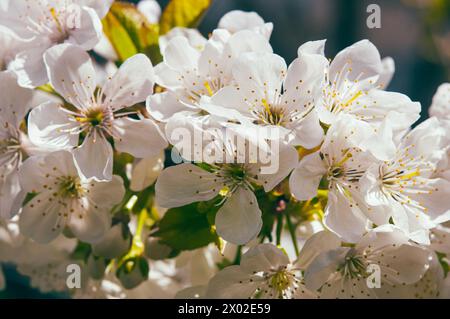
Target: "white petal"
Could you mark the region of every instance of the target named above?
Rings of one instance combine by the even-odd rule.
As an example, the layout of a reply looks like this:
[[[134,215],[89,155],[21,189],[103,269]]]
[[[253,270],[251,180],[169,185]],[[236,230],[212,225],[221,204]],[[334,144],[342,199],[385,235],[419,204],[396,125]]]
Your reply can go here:
[[[138,54],[126,60],[121,66],[116,74],[104,86],[103,91],[107,103],[112,106],[113,110],[116,110],[133,105],[146,100],[148,96],[152,94],[155,77],[153,67],[151,61],[144,54]]]
[[[320,156],[319,152],[315,152],[315,153],[305,156],[300,162],[297,168],[294,169],[290,178],[289,183],[290,189],[292,194],[299,200],[307,200],[312,198],[316,196],[320,181],[322,177],[327,171],[327,169],[324,164]]]
[[[324,218],[324,224],[331,230],[343,238],[344,241],[353,242],[357,242],[367,230],[367,218],[362,213],[354,204],[350,204],[349,200],[343,195],[339,193],[329,192],[328,204]]]
[[[329,72],[331,82],[335,79],[338,72],[342,72],[351,82],[356,79],[362,74],[359,80],[365,79],[376,76],[378,79],[378,75],[382,72],[381,58],[377,49],[369,40],[362,40],[357,42],[338,53],[331,63]]]
[[[268,53],[258,53],[252,52],[242,54],[233,66],[233,74],[240,88],[244,93],[246,98],[251,101],[256,100],[266,99],[266,103],[271,103],[276,93],[280,94],[283,79],[285,75],[287,67],[283,58],[277,55]]]
[[[394,60],[390,57],[387,57],[382,59],[382,72],[378,80],[378,84],[382,86],[383,89],[387,88],[391,81],[395,71],[395,64]]]
[[[0,72],[0,89],[1,103],[2,105],[0,123],[11,125],[16,128],[17,128],[28,112],[32,108],[31,102],[33,95],[33,91],[19,86],[16,78],[11,72]]]
[[[24,207],[20,216],[19,223],[20,230],[22,234],[33,239],[38,242],[44,244],[49,242],[56,238],[60,234],[64,227],[56,227],[58,221],[60,217],[57,215],[62,211],[62,206],[54,201],[51,193],[41,193],[35,197]]]
[[[402,208],[393,205],[396,201],[392,201],[387,198],[381,187],[381,184],[379,178],[379,165],[373,165],[367,169],[367,170],[363,177],[359,180],[360,191],[364,198],[365,203],[369,206],[369,209],[362,209],[366,212],[366,216],[373,222],[378,225],[388,224],[390,219],[392,210],[396,212],[396,217],[394,219],[397,226],[402,225],[407,228],[407,216]]]
[[[150,23],[154,24],[158,23],[161,15],[161,11],[162,11],[160,6],[156,0],[143,0],[138,3],[137,7],[140,12],[144,14],[147,19]]]
[[[110,61],[116,61],[119,59],[117,53],[116,53],[114,48],[109,40],[105,34],[103,33],[101,37],[99,42],[97,44],[93,49],[94,52],[104,58]]]
[[[137,120],[129,118],[121,118],[114,121],[114,130],[118,137],[114,139],[116,149],[121,152],[126,152],[138,158],[146,158],[159,153],[166,148],[168,144],[158,126],[150,119]]]
[[[78,145],[78,137],[79,136],[66,131],[73,128],[76,128],[77,124],[70,121],[68,113],[64,112],[60,103],[50,101],[40,105],[32,110],[28,119],[28,127],[29,137],[32,143],[43,148],[54,149],[69,149]]]
[[[94,9],[99,17],[99,18],[103,18],[108,12],[111,6],[114,1],[112,0],[82,0],[82,3],[87,6]]]
[[[86,196],[89,198],[91,203],[93,203],[99,207],[102,207],[106,209],[110,209],[121,202],[124,195],[125,191],[122,178],[120,176],[114,175],[111,181],[107,182],[87,181],[85,187],[89,192]]]
[[[4,178],[0,177],[0,218],[9,219],[16,215],[19,211],[26,196],[26,192],[22,191],[19,181],[18,175],[15,171]]]
[[[89,56],[84,50],[76,46],[68,44],[61,44],[48,49],[44,55],[44,59],[51,84],[56,91],[60,94],[70,103],[81,109],[83,109],[92,104],[91,99],[96,86],[95,71]]]
[[[428,268],[430,255],[430,252],[424,248],[406,244],[394,249],[386,249],[382,255],[380,255],[379,259],[382,265],[389,265],[388,270],[384,271],[387,275],[387,280],[397,284],[410,284],[419,281],[425,273]],[[383,266],[381,271],[383,272]]]
[[[295,148],[290,146],[280,145],[274,154],[272,154],[270,163],[261,165],[261,171],[258,175],[258,182],[263,186],[265,191],[267,192],[271,190],[285,179],[290,173],[298,164],[298,153]]]
[[[171,29],[168,33],[159,37],[159,44],[161,52],[165,52],[165,50],[170,40],[178,36],[181,36],[186,38],[191,47],[195,48],[201,51],[204,47],[207,41],[203,36],[197,29],[193,29],[180,27],[176,27]],[[142,3],[143,1],[139,2]]]
[[[76,165],[81,175],[85,178],[94,178],[99,181],[108,181],[112,179],[113,159],[113,151],[111,146],[107,139],[102,136],[98,133],[96,134],[90,133],[85,139],[80,147],[73,150]]]
[[[177,113],[183,111],[187,109],[186,106],[181,103],[176,96],[176,95],[171,92],[163,92],[165,93],[156,94],[149,96],[147,100],[146,105],[148,111],[153,118],[158,121],[165,122],[171,117]]]
[[[413,195],[410,196],[422,205],[422,206],[427,208],[426,213],[433,219],[438,218],[444,215],[450,211],[448,201],[450,197],[450,182],[446,180],[442,179],[429,179],[425,189],[432,189],[428,193]],[[443,223],[446,220],[442,220]]]
[[[313,109],[300,123],[293,128],[293,135],[290,145],[299,145],[307,149],[312,149],[320,144],[324,137],[324,132],[322,127],[321,127],[317,112]]]
[[[356,115],[360,118],[368,122],[375,123],[381,123],[387,116],[391,119],[389,123],[394,131],[397,131],[407,129],[419,118],[421,108],[420,103],[411,101],[411,99],[405,95],[400,93],[380,90],[371,90],[365,95],[361,96],[358,100],[363,107],[354,107],[352,113]]]
[[[341,246],[341,240],[338,236],[331,232],[325,230],[317,233],[311,236],[306,242],[302,248],[299,259],[297,260],[295,264],[302,269],[308,268],[311,263],[319,254],[332,250],[336,249]]]
[[[191,47],[188,41],[185,37],[181,36],[177,36],[171,39],[163,53],[164,61],[167,65],[173,69],[178,70],[189,70],[193,69],[197,67],[200,54],[197,50]]]
[[[330,278],[332,274],[336,272],[340,263],[345,259],[345,254],[348,252],[349,248],[341,247],[335,249],[320,253],[312,262],[309,266],[305,272],[304,277],[305,284],[307,288],[314,291],[318,289],[324,285]]]
[[[133,166],[132,175],[130,183],[130,189],[137,192],[143,190],[151,185],[155,182],[157,178],[164,168],[164,153],[162,152],[154,157],[147,158],[140,160],[136,160]]]
[[[220,19],[218,24],[218,28],[226,29],[232,33],[243,30],[247,29],[251,29],[263,26],[265,23],[263,19],[255,12],[246,12],[239,10],[234,10],[228,12]]]
[[[101,240],[92,245],[92,250],[95,256],[99,256],[104,257],[109,259],[113,259],[121,256],[128,252],[131,242],[131,237],[125,238],[123,237],[122,224],[120,223],[111,228],[105,235]]]
[[[209,282],[205,296],[206,298],[229,299],[241,298],[246,299],[250,297],[255,293],[258,283],[254,281],[253,282],[249,282],[251,275],[246,272],[244,272],[240,266],[229,266],[222,270],[214,277]]]
[[[278,269],[289,264],[289,258],[281,249],[276,246],[272,244],[260,244],[256,246],[249,249],[242,257],[241,262],[241,266],[243,270],[250,274],[254,272],[267,271],[274,269]]]
[[[231,60],[238,58],[242,53],[249,52],[259,52],[272,53],[273,50],[268,41],[266,37],[253,31],[249,30],[243,30],[237,32],[231,36],[229,40],[228,40],[224,49],[224,56],[231,56]]]
[[[309,54],[303,53],[289,65],[284,83],[284,90],[283,99],[289,104],[291,109],[303,109],[305,104],[308,109],[318,100],[318,95],[323,93],[321,91],[325,78],[325,72],[328,65],[328,61],[324,56],[316,54]]]
[[[218,235],[227,241],[237,245],[242,245],[247,243],[256,237],[259,233],[262,227],[261,211],[259,208],[256,196],[250,191],[241,187],[239,187],[224,204],[219,210],[216,216],[215,222]]]
[[[433,97],[432,104],[429,110],[429,115],[434,116],[441,118],[449,118],[450,108],[450,83],[442,83],[439,87]]]
[[[70,218],[68,221],[67,225],[75,236],[82,241],[90,243],[94,243],[102,239],[110,228],[111,226],[111,216],[110,209],[100,208],[84,199],[82,199],[73,206],[75,212],[71,214]]]
[[[161,173],[156,183],[155,189],[156,193],[156,200],[159,206],[168,208],[177,207],[200,201],[206,201],[215,197],[220,191],[222,187],[221,180],[217,179],[215,175],[204,170],[192,164],[182,164],[167,168]]]
[[[230,57],[223,54],[225,46],[231,36],[229,32],[221,29],[217,29],[212,32],[210,37],[206,43],[200,57],[199,62],[199,74],[206,78],[220,78],[226,80],[222,82],[228,82],[228,70],[227,66],[230,62]]]
[[[157,84],[165,88],[168,88],[172,90],[183,89],[183,82],[181,77],[182,71],[176,70],[172,68],[163,61],[154,67],[155,76],[155,80]]]
[[[80,9],[79,16],[79,26],[75,26],[74,28],[69,31],[69,38],[66,42],[76,45],[78,45],[85,50],[89,50],[93,49],[100,40],[102,36],[102,26],[101,21],[96,12],[91,8],[84,7]]]
[[[241,114],[248,117],[249,119],[253,120],[248,104],[245,100],[245,95],[237,88],[233,86],[226,86],[221,89],[212,96],[210,100],[212,104],[223,107],[224,109],[237,110]]]
[[[318,54],[324,56],[324,53],[326,40],[317,40],[315,41],[309,41],[303,44],[299,47],[297,52],[299,56],[305,54]]]
[[[34,43],[30,48],[19,53],[11,63],[9,67],[18,77],[18,84],[23,87],[30,88],[34,88],[45,84],[49,81],[44,62],[43,55],[50,45],[49,41],[43,39]]]

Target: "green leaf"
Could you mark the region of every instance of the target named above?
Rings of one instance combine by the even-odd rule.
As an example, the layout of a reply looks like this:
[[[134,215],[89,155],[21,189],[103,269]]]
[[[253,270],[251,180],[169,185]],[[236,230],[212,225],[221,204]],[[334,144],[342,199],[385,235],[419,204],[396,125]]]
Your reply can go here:
[[[92,251],[90,244],[82,242],[79,241],[74,251],[72,252],[71,257],[72,259],[76,260],[80,260],[87,261],[88,258],[91,253],[91,249]]]
[[[161,242],[171,247],[176,250],[191,250],[206,246],[210,243],[215,242],[218,238],[213,228],[208,221],[207,214],[200,212],[198,208],[198,204],[194,203],[183,207],[169,209],[161,220],[160,222],[158,231],[153,234],[153,236],[161,238]]]
[[[438,257],[439,262],[444,272],[444,276],[446,277],[449,272],[450,268],[448,263],[446,261],[446,254],[438,252],[436,252],[436,253]]]
[[[123,62],[130,57],[138,53],[143,53],[148,55],[154,64],[160,62],[161,58],[158,45],[159,31],[159,25],[151,24],[139,10],[137,10],[136,6],[130,3],[120,2],[114,2],[107,16],[102,20],[103,26],[103,30],[113,46],[119,58],[120,62]]]
[[[162,35],[166,33],[175,27],[180,27],[193,28],[197,27],[202,18],[212,3],[212,0],[171,0],[164,10],[161,17],[160,24],[160,34]]]

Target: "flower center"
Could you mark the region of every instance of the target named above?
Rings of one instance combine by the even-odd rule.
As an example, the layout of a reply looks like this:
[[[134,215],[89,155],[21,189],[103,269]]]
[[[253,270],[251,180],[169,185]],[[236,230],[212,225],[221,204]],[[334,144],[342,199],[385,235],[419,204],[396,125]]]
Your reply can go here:
[[[222,88],[225,86],[221,78],[209,78],[202,82],[196,82],[192,83],[192,88],[187,90],[187,96],[189,100],[193,103],[198,103],[202,96],[212,96]],[[184,79],[184,76],[181,78]]]
[[[224,200],[232,194],[234,193],[234,191],[240,187],[244,187],[248,189],[253,191],[254,189],[252,182],[255,182],[257,177],[253,176],[249,171],[245,164],[229,163],[231,164],[223,164],[213,167],[212,172],[219,178],[223,179],[224,183],[223,187],[220,191],[220,195],[223,195]]]
[[[66,198],[77,198],[81,197],[84,193],[84,189],[82,186],[78,177],[68,176],[63,176],[65,177],[60,177],[58,178],[59,184],[59,193],[61,197]]]
[[[6,138],[8,139],[0,140],[0,155],[2,155],[20,150],[21,146],[19,141],[17,139],[13,138]]]
[[[93,128],[97,128],[106,130],[106,132],[111,133],[109,129],[111,128],[112,122],[114,118],[114,115],[112,111],[109,107],[104,107],[94,106],[79,114],[74,115],[76,121],[85,129],[89,127]]]
[[[266,99],[262,99],[262,107],[257,108],[256,115],[258,119],[257,121],[261,124],[265,124],[278,126],[282,126],[285,124],[286,116],[284,108],[274,105],[268,103]]]
[[[270,283],[275,289],[278,293],[280,295],[287,289],[291,286],[292,282],[292,275],[288,272],[284,270],[277,271],[279,272],[274,273],[270,279]]]
[[[76,119],[82,123],[89,123],[94,127],[100,125],[103,121],[105,117],[104,114],[103,110],[99,108],[91,108],[93,109],[88,109],[84,114],[85,117]]]
[[[349,279],[365,277],[367,274],[366,270],[367,268],[362,256],[356,255],[355,249],[351,249],[347,254],[343,263],[338,267],[338,271],[342,274],[343,277]]]
[[[233,180],[239,182],[241,182],[245,179],[246,175],[246,170],[243,164],[226,164],[221,168],[224,172],[226,177],[228,177]]]

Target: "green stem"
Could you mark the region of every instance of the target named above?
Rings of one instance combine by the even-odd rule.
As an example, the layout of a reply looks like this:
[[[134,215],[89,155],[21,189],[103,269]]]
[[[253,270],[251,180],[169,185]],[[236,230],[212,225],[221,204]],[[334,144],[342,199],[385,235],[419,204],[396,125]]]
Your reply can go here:
[[[148,215],[147,209],[143,209],[139,214],[138,223],[135,235],[133,236],[131,248],[129,252],[122,258],[118,264],[118,268],[127,260],[131,258],[137,257],[142,255],[144,251],[144,244],[142,240],[142,232],[144,228]]]
[[[241,260],[242,252],[242,247],[240,244],[237,248],[236,254],[235,258],[233,262],[233,265],[239,265]]]
[[[276,237],[276,245],[280,245],[281,243],[281,234],[283,226],[283,216],[284,215],[280,214],[277,216],[277,220]]]
[[[299,250],[296,237],[295,231],[296,229],[292,223],[289,214],[286,214],[286,219],[288,227],[291,237],[294,247],[297,258],[299,255]]]

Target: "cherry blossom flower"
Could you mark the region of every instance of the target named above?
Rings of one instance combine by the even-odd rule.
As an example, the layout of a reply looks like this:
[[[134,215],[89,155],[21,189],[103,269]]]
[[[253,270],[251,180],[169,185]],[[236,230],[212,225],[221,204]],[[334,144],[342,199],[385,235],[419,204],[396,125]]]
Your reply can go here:
[[[242,163],[234,162],[211,163],[209,170],[190,163],[183,164],[166,168],[159,177],[156,183],[156,200],[160,206],[168,208],[183,206],[195,202],[211,200],[221,193],[226,193],[221,202],[222,206],[217,213],[215,221],[217,233],[227,241],[236,244],[245,244],[257,236],[262,228],[261,212],[254,191],[254,184],[262,186],[266,192],[271,190],[289,174],[296,164],[298,157],[296,149],[286,146],[281,146],[279,156],[280,161],[277,171],[272,174],[261,174],[262,163],[251,163],[247,161]]]
[[[111,217],[110,210],[119,203],[124,195],[124,189],[122,179],[115,175],[110,182],[100,182],[84,179],[79,176],[71,154],[67,151],[58,151],[45,156],[38,156],[30,158],[23,164],[19,173],[20,182],[25,192],[38,194],[25,205],[20,216],[20,229],[23,234],[41,243],[47,243],[53,240],[67,228],[74,235],[80,240],[93,243],[101,239],[111,227]]]
[[[433,177],[437,162],[443,155],[441,147],[441,140],[445,133],[440,129],[436,118],[432,118],[419,125],[403,138],[395,155],[390,159],[381,163],[376,163],[370,166],[360,181],[361,191],[364,195],[365,201],[369,206],[367,214],[376,225],[388,224],[391,217],[395,224],[406,232],[415,241],[425,244],[429,243],[429,237],[428,230],[450,219],[450,211],[446,201],[450,193],[450,183],[444,179]]]
[[[287,68],[284,59],[277,55],[269,53],[252,53],[243,53],[232,66],[232,73],[236,84],[224,88],[211,98],[211,104],[239,111],[249,121],[255,124],[267,127],[276,131],[278,136],[288,137],[290,142],[295,145],[301,145],[309,149],[318,145],[323,137],[323,130],[320,125],[318,117],[314,108],[323,80],[327,61],[323,56],[316,54],[303,54],[298,58]]]
[[[72,149],[77,166],[83,176],[87,178],[93,177],[99,180],[112,180],[112,165],[113,149],[108,139],[113,138],[116,151],[129,153],[139,158],[147,158],[157,154],[166,147],[167,143],[157,125],[150,119],[135,119],[127,116],[136,113],[135,111],[128,112],[125,108],[143,101],[153,90],[153,68],[148,58],[142,54],[136,55],[125,62],[114,76],[110,77],[101,89],[96,89],[96,81],[95,72],[88,54],[79,48],[68,44],[64,44],[49,49],[44,57],[48,69],[51,85],[73,106],[67,107],[51,102],[40,105],[31,112],[29,119],[30,139],[34,144],[58,149]],[[79,147],[79,137],[82,133],[84,140]]]
[[[271,36],[273,28],[273,24],[269,22],[270,23],[265,23],[263,19],[255,12],[247,12],[239,10],[234,10],[225,14],[220,20],[218,24],[218,29],[225,29],[231,33],[235,33],[242,30],[250,30],[260,34],[267,38],[269,40]]]
[[[201,108],[198,103],[203,96],[210,97],[232,82],[231,66],[234,60],[244,52],[272,52],[270,45],[264,37],[249,30],[244,30],[231,35],[227,30],[216,30],[205,44],[201,51],[191,45],[185,36],[175,36],[168,42],[163,52],[164,61],[155,67],[156,79],[157,84],[168,90],[163,93],[149,96],[147,103],[147,109],[155,120],[166,122],[170,120],[174,115],[178,114],[193,121],[201,121],[208,112]],[[170,140],[171,132],[165,132]],[[177,122],[173,126],[180,126]]]
[[[253,298],[274,299],[283,298],[308,299],[315,298],[315,294],[307,289],[304,285],[300,269],[290,262],[289,259],[282,250],[271,244],[260,244],[248,250],[242,257],[240,265],[226,267],[210,280],[205,295],[208,298],[218,298],[225,299],[232,298],[236,299]]]
[[[309,262],[302,264],[306,267],[304,278],[306,287],[314,291],[320,289],[320,298],[375,298],[380,297],[380,293],[386,294],[389,289],[394,289],[398,286],[412,284],[418,282],[429,268],[431,255],[427,249],[410,243],[404,233],[391,225],[385,225],[372,230],[365,235],[361,240],[354,245],[342,245],[337,236],[334,240],[323,241],[326,237],[333,236],[324,232],[317,233],[311,238],[316,244],[305,246],[301,253],[309,254],[313,253],[316,257]],[[379,269],[379,282],[370,276],[374,270],[370,270],[371,264],[374,269]],[[374,285],[380,284],[379,288],[369,285],[368,280]]]
[[[328,190],[328,203],[325,211],[324,222],[327,227],[349,241],[357,241],[366,231],[370,225],[369,217],[365,215],[363,209],[365,204],[360,188],[359,182],[371,164],[380,161],[379,157],[387,156],[384,151],[387,145],[379,143],[377,136],[368,124],[358,121],[347,115],[341,115],[328,131],[325,140],[318,151],[304,157],[294,170],[290,178],[290,190],[295,197],[300,200],[307,200],[316,197],[320,182],[324,177]]]
[[[148,22],[153,23],[158,23],[161,15],[161,11],[162,11],[160,6],[156,0],[142,0],[138,2],[137,7],[140,12],[147,18]]]
[[[433,98],[432,104],[430,107],[429,112],[430,116],[434,116],[443,119],[450,119],[450,83],[444,83],[439,86]]]
[[[27,148],[27,137],[20,129],[20,125],[31,107],[31,103],[33,96],[33,91],[18,86],[14,75],[8,72],[0,72],[0,93],[2,100],[0,110],[0,209],[0,218],[9,218],[16,214],[19,210],[25,195],[21,190],[18,179],[17,172],[21,164]]]
[[[332,124],[340,113],[348,114],[359,120],[367,122],[377,127],[387,119],[395,132],[402,132],[419,118],[420,104],[412,101],[406,96],[399,93],[382,90],[386,84],[379,81],[390,81],[393,66],[389,59],[383,62],[376,47],[369,40],[362,40],[346,48],[338,53],[329,65],[320,100],[316,101],[318,114],[321,121],[327,124]],[[323,54],[325,41],[312,41],[300,46],[298,52],[299,56],[307,52]]]
[[[102,32],[102,27],[100,19],[106,14],[113,1],[109,0],[66,0],[62,1],[50,0],[39,0],[30,2],[26,0],[7,0],[6,6],[0,12],[1,24],[9,29],[27,44],[18,54],[10,67],[18,76],[18,81],[21,86],[33,88],[47,83],[48,79],[43,59],[46,50],[59,43],[69,43],[77,45],[86,50],[92,49],[99,42]]]

